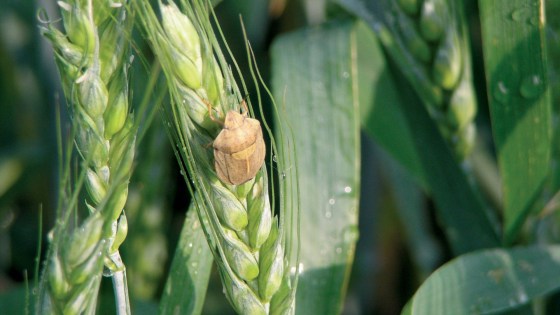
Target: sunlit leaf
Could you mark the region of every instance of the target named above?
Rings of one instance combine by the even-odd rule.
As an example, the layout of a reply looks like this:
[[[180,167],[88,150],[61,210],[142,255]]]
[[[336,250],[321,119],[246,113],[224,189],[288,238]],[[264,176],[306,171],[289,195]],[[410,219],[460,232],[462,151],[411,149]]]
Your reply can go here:
[[[524,248],[486,250],[460,256],[445,265],[432,274],[418,290],[403,310],[402,315],[409,315],[485,314],[493,312],[497,312],[520,307],[533,299],[544,295],[560,288],[560,246],[533,246]]]
[[[301,234],[300,238],[301,266],[295,311],[299,314],[336,314],[340,312],[348,280],[349,271],[353,260],[357,233],[360,158],[359,113],[356,91],[356,71],[354,55],[356,45],[355,24],[350,22],[337,22],[322,27],[305,30],[283,36],[275,42],[272,52],[273,60],[273,88],[276,99],[282,104],[280,111],[285,113],[285,119],[280,121],[292,128],[296,153],[295,165],[289,166],[283,171],[288,179],[297,176],[300,189]]]
[[[502,179],[502,185],[504,200],[504,238],[507,243],[514,241],[534,201],[541,189],[548,172],[551,142],[550,138],[551,114],[550,95],[548,85],[546,51],[546,38],[544,34],[544,1],[514,0],[486,1],[479,1],[482,27],[484,56],[493,132]]]

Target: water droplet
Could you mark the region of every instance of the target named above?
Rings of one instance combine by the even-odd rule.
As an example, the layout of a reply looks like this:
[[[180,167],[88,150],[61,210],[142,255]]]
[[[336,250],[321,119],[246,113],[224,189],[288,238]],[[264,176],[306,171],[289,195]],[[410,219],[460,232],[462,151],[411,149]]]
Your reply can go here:
[[[496,85],[494,86],[493,95],[496,101],[497,101],[504,104],[509,102],[510,96],[509,90],[503,81],[498,81]]]
[[[193,247],[193,243],[191,242],[192,243],[188,243],[188,247],[191,248]]]
[[[524,22],[528,20],[530,18],[531,12],[528,8],[520,8],[522,9],[517,9],[512,12],[511,16],[514,21],[519,22]]]
[[[526,302],[527,300],[528,302],[528,297],[526,293],[524,292],[526,291],[519,291],[517,297],[519,303],[522,304]]]
[[[342,73],[342,77],[346,79],[349,78],[350,74],[349,76],[349,72],[345,71]]]
[[[336,202],[337,201],[333,198],[330,198],[328,202],[329,202],[330,205],[334,205]]]
[[[192,268],[197,268],[198,264],[197,262],[192,262],[191,265]]]
[[[525,78],[522,82],[520,88],[520,92],[522,96],[528,99],[533,99],[539,96],[544,90],[544,83],[539,75],[532,75]]]
[[[283,181],[286,177],[286,174],[287,173],[283,172],[281,174],[281,178]]]
[[[113,271],[107,268],[104,268],[103,271],[103,276],[106,277],[112,277],[114,273],[113,272]]]
[[[332,211],[326,211],[325,214],[325,218],[330,219],[332,216]]]
[[[304,265],[303,263],[299,263],[299,267],[293,266],[290,269],[290,273],[295,276],[296,272],[299,274],[300,274],[304,273]]]
[[[358,226],[349,226],[343,230],[343,240],[346,244],[351,243],[353,243],[357,241],[359,236],[359,229],[356,227]]]
[[[346,186],[344,189],[345,194],[346,193],[350,193],[352,192],[352,188],[350,186]]]
[[[273,155],[272,159],[273,161],[273,162],[277,163],[277,155]]]
[[[539,18],[537,17],[534,17],[530,18],[530,24],[534,26],[538,26],[539,24]]]

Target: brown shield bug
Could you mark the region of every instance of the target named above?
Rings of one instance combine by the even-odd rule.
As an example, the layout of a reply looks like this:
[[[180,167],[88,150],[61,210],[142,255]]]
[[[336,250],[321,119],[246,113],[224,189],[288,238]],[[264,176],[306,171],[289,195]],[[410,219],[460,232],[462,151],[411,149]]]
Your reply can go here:
[[[235,185],[242,184],[255,177],[257,172],[261,167],[264,161],[266,150],[261,127],[260,122],[254,118],[247,117],[247,113],[245,101],[242,101],[246,111],[242,114],[233,110],[229,111],[226,115],[223,128],[213,142],[214,154],[214,164],[217,175],[224,183]]]

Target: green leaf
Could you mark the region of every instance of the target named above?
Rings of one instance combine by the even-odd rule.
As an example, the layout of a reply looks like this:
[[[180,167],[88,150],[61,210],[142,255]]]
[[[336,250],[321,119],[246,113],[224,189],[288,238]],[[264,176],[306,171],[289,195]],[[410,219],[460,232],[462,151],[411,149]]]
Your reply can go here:
[[[485,250],[461,256],[446,264],[431,275],[418,290],[403,310],[402,314],[419,315],[478,314],[503,311],[520,307],[535,298],[540,297],[560,288],[560,246],[532,246],[527,248],[499,249]]]
[[[284,115],[277,119],[284,124],[284,130],[291,128],[294,136],[295,158],[294,165],[287,165],[285,170],[281,170],[286,176],[285,181],[297,177],[300,190],[300,254],[300,273],[295,311],[299,314],[337,314],[341,311],[358,234],[357,228],[360,181],[360,157],[359,116],[355,55],[356,51],[356,27],[354,23],[338,21],[320,27],[304,30],[280,37],[272,47],[273,93],[278,101],[286,106],[279,108]],[[289,143],[291,139],[284,137],[282,143]],[[283,151],[283,155],[292,153]]]
[[[502,185],[504,200],[504,237],[506,244],[514,241],[535,199],[540,192],[549,169],[551,113],[547,71],[546,48],[544,30],[544,1],[524,0],[509,0],[489,1],[479,0],[482,27],[484,56],[493,132],[502,179]]]
[[[558,115],[560,112],[560,41],[558,39],[560,35],[560,19],[556,18],[560,13],[560,2],[556,1],[546,1],[546,17],[547,25],[546,25],[548,57],[549,82],[551,91],[552,107],[553,115]],[[555,166],[559,164],[556,162],[560,160],[560,128],[557,124],[553,130],[551,154],[551,159]],[[552,175],[550,179],[550,183],[547,185],[549,190],[554,192],[560,190],[560,173],[557,166],[551,169]]]
[[[163,294],[160,309],[160,314],[200,314],[205,300],[208,283],[212,267],[213,257],[198,219],[197,213],[193,202],[189,208],[187,215],[180,237]]]

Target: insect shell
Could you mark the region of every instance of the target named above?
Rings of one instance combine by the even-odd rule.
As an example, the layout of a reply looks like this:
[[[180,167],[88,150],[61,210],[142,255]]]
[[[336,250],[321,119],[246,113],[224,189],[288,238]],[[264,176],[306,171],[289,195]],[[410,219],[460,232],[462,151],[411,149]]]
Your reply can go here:
[[[259,121],[248,117],[232,110],[227,113],[223,128],[213,142],[214,154],[214,164],[218,177],[225,183],[233,185],[238,185],[246,182],[255,177],[257,172],[261,167],[264,161],[266,150],[261,127]]]

